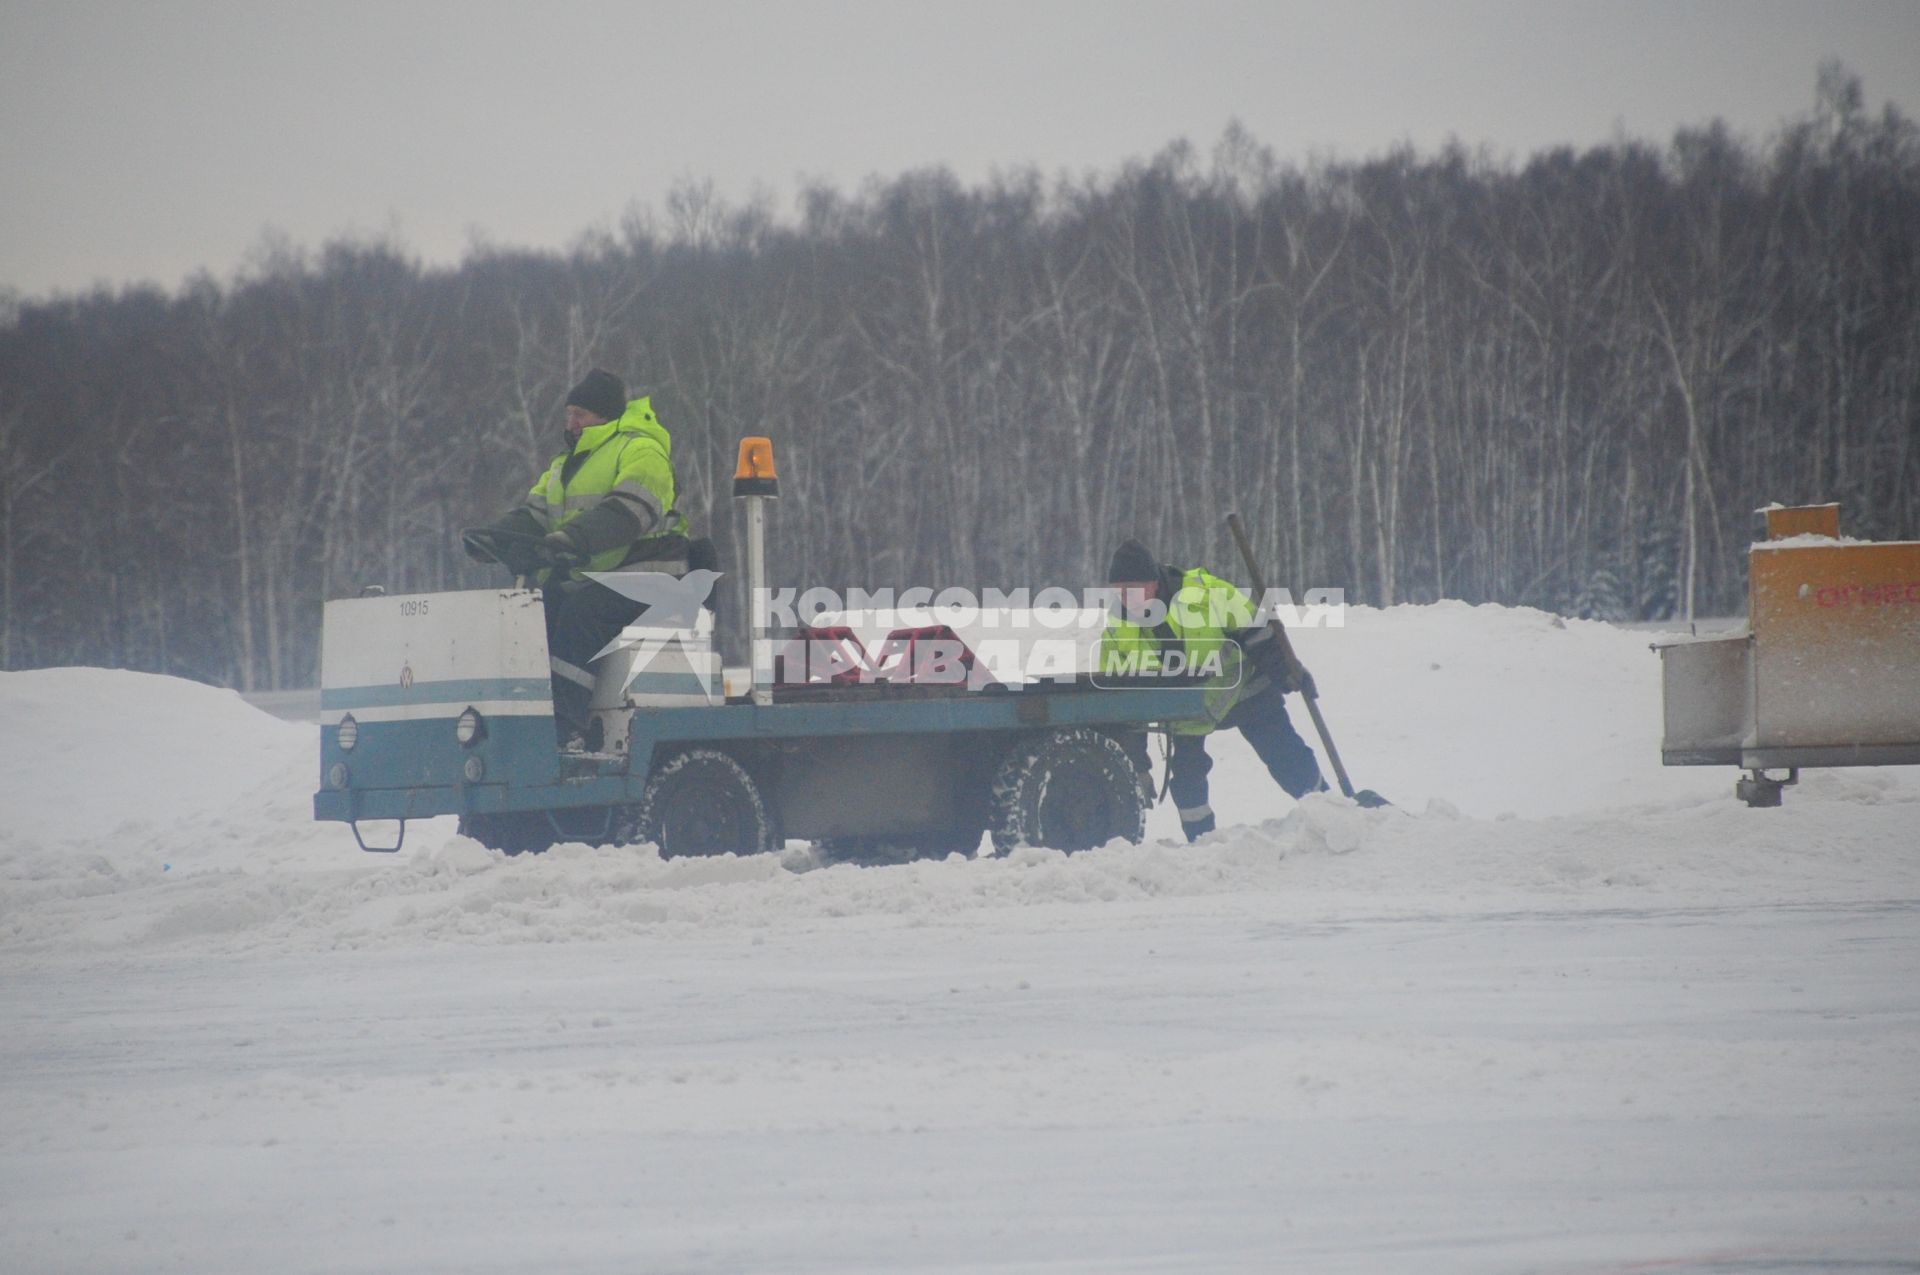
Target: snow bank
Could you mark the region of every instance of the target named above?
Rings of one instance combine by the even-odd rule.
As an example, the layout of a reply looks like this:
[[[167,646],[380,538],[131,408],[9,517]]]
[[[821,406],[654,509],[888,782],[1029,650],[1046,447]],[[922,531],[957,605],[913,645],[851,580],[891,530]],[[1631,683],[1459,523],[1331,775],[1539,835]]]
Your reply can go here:
[[[1721,797],[1731,791],[1731,771],[1661,767],[1659,664],[1649,645],[1657,636],[1531,610],[1448,602],[1388,609],[1350,608],[1345,628],[1303,630],[1294,635],[1296,648],[1318,680],[1323,712],[1356,785],[1374,787],[1403,805],[1440,797],[1470,815],[1493,817],[1508,813],[1529,817],[1608,811],[1650,800]],[[1295,711],[1296,726],[1312,735],[1304,710]]]
[[[223,807],[280,775],[296,761],[307,772],[317,768],[312,731],[265,716],[235,693],[184,680],[103,668],[58,668],[0,674],[0,807],[7,815],[1,834],[37,841],[91,841],[114,832],[124,824],[165,824]]]
[[[450,819],[411,826],[404,854],[362,856],[344,827],[311,821],[317,731],[267,718],[230,693],[166,678],[89,668],[0,675],[0,782],[8,818],[0,834],[0,949],[33,961],[144,951],[261,952],[419,943],[553,943],[645,933],[821,924],[944,925],[990,910],[1147,905],[1233,910],[1249,898],[1307,924],[1359,913],[1708,906],[1759,899],[1839,901],[1920,890],[1910,833],[1920,796],[1913,768],[1811,773],[1780,810],[1751,812],[1732,799],[1732,770],[1660,767],[1658,665],[1646,635],[1524,610],[1450,604],[1350,611],[1345,628],[1300,631],[1296,645],[1320,682],[1323,708],[1356,783],[1385,791],[1399,807],[1370,813],[1332,796],[1295,803],[1275,787],[1237,736],[1215,744],[1214,801],[1223,830],[1190,848],[1167,806],[1153,812],[1147,842],[1069,857],[1046,851],[878,868],[827,865],[797,843],[780,855],[663,861],[648,848],[562,847],[544,856],[509,859],[455,835]]]

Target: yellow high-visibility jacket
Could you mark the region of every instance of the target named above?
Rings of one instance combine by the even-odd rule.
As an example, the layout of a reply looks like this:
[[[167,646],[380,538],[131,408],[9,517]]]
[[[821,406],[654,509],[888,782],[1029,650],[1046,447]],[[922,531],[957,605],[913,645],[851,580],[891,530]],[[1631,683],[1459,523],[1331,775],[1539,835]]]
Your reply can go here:
[[[651,408],[650,397],[631,400],[620,418],[584,429],[572,447],[556,456],[545,473],[534,484],[522,508],[546,531],[560,530],[598,508],[609,506],[576,531],[594,530],[581,547],[591,555],[579,570],[606,571],[627,563],[662,557],[677,542],[682,557],[689,523],[676,507],[676,482],[671,460],[671,437]],[[616,509],[630,521],[605,516]],[[621,535],[623,528],[638,528],[638,535]]]
[[[1171,665],[1165,656],[1176,648],[1183,656],[1182,666],[1190,672],[1206,670],[1217,660],[1218,670],[1210,672],[1205,684],[1208,718],[1171,724],[1170,729],[1181,734],[1205,734],[1211,732],[1246,692],[1244,652],[1233,634],[1253,626],[1256,610],[1246,594],[1230,582],[1197,567],[1181,571],[1179,587],[1167,602],[1166,628],[1172,632],[1171,644],[1164,636],[1122,616],[1110,617],[1100,650],[1101,672],[1111,675],[1127,672],[1151,674]]]

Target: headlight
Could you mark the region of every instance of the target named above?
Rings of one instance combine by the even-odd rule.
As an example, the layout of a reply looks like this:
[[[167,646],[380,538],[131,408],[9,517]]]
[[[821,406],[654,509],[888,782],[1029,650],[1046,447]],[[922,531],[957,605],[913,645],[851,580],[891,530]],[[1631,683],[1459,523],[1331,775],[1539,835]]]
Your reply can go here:
[[[480,714],[470,706],[457,719],[455,731],[456,740],[464,747],[470,747],[486,737],[485,724]]]
[[[357,722],[350,714],[343,717],[338,724],[336,740],[339,748],[343,751],[352,751],[357,741]]]
[[[327,779],[330,786],[336,789],[343,789],[348,786],[350,775],[348,768],[344,762],[335,762],[328,768]]]

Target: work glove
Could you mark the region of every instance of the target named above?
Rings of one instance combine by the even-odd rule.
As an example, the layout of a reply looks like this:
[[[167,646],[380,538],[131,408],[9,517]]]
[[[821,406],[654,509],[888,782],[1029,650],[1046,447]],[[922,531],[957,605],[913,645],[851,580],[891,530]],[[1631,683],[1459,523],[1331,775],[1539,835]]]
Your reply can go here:
[[[1261,627],[1240,630],[1239,635],[1248,660],[1255,674],[1266,677],[1283,693],[1299,692],[1311,686],[1311,680],[1303,666],[1289,662],[1270,629]]]
[[[1264,626],[1242,628],[1232,634],[1240,643],[1248,665],[1254,673],[1267,676],[1284,684],[1288,678],[1285,660],[1271,632]]]
[[[518,544],[503,537],[495,526],[464,530],[460,538],[466,556],[483,563],[505,565],[516,572],[521,569],[515,565],[516,559],[524,560],[528,555],[524,542]]]
[[[526,505],[511,510],[483,526],[462,531],[462,540],[466,553],[479,561],[506,565],[517,574],[524,574],[538,566],[538,555],[533,552],[533,543],[544,531],[544,525]]]
[[[540,543],[543,550],[555,565],[569,567],[585,563],[589,556],[568,529],[561,529],[546,534]]]

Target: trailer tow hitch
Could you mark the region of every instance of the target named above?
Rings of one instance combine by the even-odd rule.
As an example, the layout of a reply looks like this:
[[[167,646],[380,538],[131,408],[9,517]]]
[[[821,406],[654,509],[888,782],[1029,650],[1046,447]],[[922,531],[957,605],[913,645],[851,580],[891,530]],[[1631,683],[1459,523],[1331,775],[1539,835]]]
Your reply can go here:
[[[1769,808],[1781,806],[1784,787],[1797,784],[1799,777],[1798,768],[1790,768],[1785,779],[1776,779],[1768,775],[1764,769],[1753,768],[1748,776],[1740,778],[1736,783],[1736,796],[1751,808]]]
[[[370,853],[395,853],[399,851],[404,841],[406,822],[405,818],[398,820],[398,829],[394,844],[390,846],[371,846],[367,844],[359,829],[357,820],[349,820],[350,827],[362,851]]]

